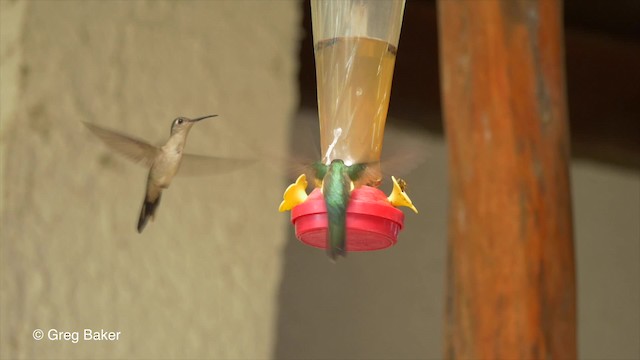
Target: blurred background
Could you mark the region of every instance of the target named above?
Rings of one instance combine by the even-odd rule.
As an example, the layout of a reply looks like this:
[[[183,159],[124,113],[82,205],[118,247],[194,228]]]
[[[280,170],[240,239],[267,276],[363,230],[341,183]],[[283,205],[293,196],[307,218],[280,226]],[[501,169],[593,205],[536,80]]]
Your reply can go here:
[[[276,212],[288,180],[286,164],[273,160],[310,145],[295,141],[316,122],[315,76],[308,1],[214,1],[48,2],[0,1],[1,110],[0,349],[1,358],[59,358],[372,359],[437,359],[442,357],[447,198],[447,151],[443,138],[439,96],[437,27],[435,1],[408,1],[398,52],[383,157],[397,144],[415,141],[427,145],[427,159],[407,177],[410,195],[421,214],[406,213],[405,227],[395,247],[373,253],[353,253],[333,265],[322,251],[305,246],[295,239],[288,215]],[[572,181],[578,285],[579,357],[586,359],[640,359],[640,95],[636,89],[640,79],[639,2],[590,0],[565,4],[566,70],[573,154]],[[217,112],[221,117],[194,126],[186,150],[191,153],[268,159],[250,168],[221,176],[176,179],[164,195],[155,221],[140,235],[135,232],[147,171],[110,152],[80,124],[88,121],[156,143],[166,140],[172,119],[179,115],[194,117]],[[80,342],[33,340],[33,330],[81,331],[86,328],[122,332],[119,341]]]

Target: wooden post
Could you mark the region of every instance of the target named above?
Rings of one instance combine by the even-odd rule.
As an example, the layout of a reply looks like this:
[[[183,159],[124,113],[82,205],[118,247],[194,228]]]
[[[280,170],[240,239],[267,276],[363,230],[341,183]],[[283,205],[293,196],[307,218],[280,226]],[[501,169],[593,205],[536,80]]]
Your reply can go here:
[[[438,0],[441,79],[446,134],[449,148],[450,202],[446,315],[446,358],[454,359],[576,359],[576,341],[575,278],[569,174],[569,136],[565,90],[562,17],[561,0]]]

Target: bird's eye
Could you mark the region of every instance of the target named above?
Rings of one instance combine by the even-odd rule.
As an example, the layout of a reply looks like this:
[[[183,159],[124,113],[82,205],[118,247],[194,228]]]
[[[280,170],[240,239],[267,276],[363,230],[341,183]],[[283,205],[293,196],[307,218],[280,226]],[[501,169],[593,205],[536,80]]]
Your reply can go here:
[[[183,118],[182,120],[181,118],[177,120],[177,124],[182,124],[183,122]]]

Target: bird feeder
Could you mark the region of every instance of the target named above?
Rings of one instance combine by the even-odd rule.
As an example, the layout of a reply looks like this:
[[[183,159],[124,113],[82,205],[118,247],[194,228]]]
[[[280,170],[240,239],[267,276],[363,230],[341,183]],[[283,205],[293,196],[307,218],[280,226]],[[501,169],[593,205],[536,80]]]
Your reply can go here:
[[[399,231],[403,228],[404,214],[396,207],[406,206],[417,212],[404,190],[404,181],[393,178],[394,190],[389,197],[376,187],[381,183],[380,159],[396,55],[404,8],[405,0],[346,0],[342,1],[322,0],[311,0],[311,9],[316,70],[322,163],[329,165],[334,159],[341,159],[346,165],[366,163],[375,180],[362,183],[355,181],[347,208],[346,229],[346,251],[368,251],[386,248],[395,244]],[[306,244],[319,248],[326,248],[328,223],[326,206],[321,191],[321,178],[314,181],[315,188],[308,196],[306,192],[307,180],[305,175],[301,175],[285,192],[280,211],[291,210],[291,220],[295,227],[297,238]]]

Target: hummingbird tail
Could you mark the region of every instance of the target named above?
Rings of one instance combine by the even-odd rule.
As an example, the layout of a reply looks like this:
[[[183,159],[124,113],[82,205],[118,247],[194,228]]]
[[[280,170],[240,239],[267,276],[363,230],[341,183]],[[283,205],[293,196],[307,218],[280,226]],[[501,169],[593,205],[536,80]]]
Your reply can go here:
[[[327,254],[331,260],[335,261],[340,256],[346,257],[346,212],[348,197],[336,202],[326,201],[327,205],[328,225],[327,250]]]
[[[323,180],[323,194],[326,206],[328,219],[327,254],[331,260],[335,261],[338,256],[346,256],[346,223],[347,207],[350,199],[351,181],[347,173],[347,169],[342,161],[334,160],[328,168]]]
[[[143,202],[137,227],[138,232],[141,233],[145,227],[147,223],[149,218],[154,218],[156,209],[159,204],[161,198],[161,194],[158,194],[157,198],[151,200],[146,197]]]

